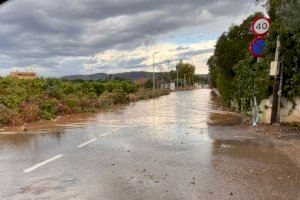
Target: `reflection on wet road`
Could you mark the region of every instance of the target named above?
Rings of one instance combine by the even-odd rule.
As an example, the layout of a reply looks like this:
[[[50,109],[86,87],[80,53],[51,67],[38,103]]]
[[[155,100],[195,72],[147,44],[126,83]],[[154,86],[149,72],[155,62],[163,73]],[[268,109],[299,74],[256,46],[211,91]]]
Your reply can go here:
[[[100,114],[83,124],[67,127],[62,127],[36,134],[0,135],[0,199],[123,199],[295,199],[299,199],[300,193],[300,179],[299,168],[292,164],[289,159],[274,148],[272,143],[265,141],[257,135],[243,135],[242,130],[240,135],[233,134],[230,127],[212,127],[207,124],[211,114],[224,112],[212,105],[211,100],[210,89],[174,93],[157,99],[135,103],[122,110]]]

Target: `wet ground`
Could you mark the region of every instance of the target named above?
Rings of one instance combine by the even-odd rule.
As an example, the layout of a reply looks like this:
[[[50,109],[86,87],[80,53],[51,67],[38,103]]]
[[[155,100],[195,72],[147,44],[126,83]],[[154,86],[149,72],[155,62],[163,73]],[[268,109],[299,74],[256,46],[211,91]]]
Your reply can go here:
[[[275,148],[275,144],[262,134],[227,126],[212,126],[208,125],[213,115],[228,114],[212,104],[210,90],[206,89],[178,92],[152,100],[134,103],[121,110],[99,114],[86,121],[43,130],[38,133],[14,134],[0,135],[0,199],[114,199],[118,200],[131,199],[231,199],[300,199],[300,170],[288,157]]]

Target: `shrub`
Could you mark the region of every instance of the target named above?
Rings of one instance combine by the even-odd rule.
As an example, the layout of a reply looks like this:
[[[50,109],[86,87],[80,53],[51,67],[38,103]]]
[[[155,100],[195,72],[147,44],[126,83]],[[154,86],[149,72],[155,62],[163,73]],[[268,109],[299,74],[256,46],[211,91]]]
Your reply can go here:
[[[73,94],[69,94],[71,95],[67,95],[64,100],[65,104],[72,109],[77,106],[79,106],[80,102],[79,98],[75,95]]]
[[[58,113],[61,114],[71,114],[75,112],[70,108],[70,107],[63,103],[59,103],[58,108]]]
[[[6,88],[4,92],[4,94],[1,98],[1,102],[6,106],[11,109],[15,111],[18,111],[20,104],[25,101],[27,96],[26,94],[26,90],[24,88],[9,86],[11,87]]]
[[[23,121],[28,122],[35,121],[39,119],[40,117],[41,111],[38,105],[34,103],[32,104],[25,102],[23,102],[20,107],[20,114]]]
[[[58,99],[62,99],[62,98],[64,94],[64,92],[62,88],[57,85],[53,85],[49,87],[48,88],[46,92],[46,94],[50,97]]]
[[[20,119],[26,122],[42,119],[52,119],[56,117],[60,114],[66,114],[84,112],[84,111],[93,112],[100,108],[104,109],[108,109],[117,104],[123,104],[140,99],[147,99],[154,96],[150,90],[145,90],[130,82],[122,80],[106,81],[86,81],[82,80],[78,81],[70,81],[51,78],[40,78],[33,80],[24,80],[12,78],[0,78],[0,125],[7,124],[13,124],[20,123]]]
[[[44,119],[51,119],[55,118],[58,114],[58,109],[59,111],[58,107],[59,103],[58,100],[54,99],[46,98],[45,99],[41,101],[41,117]]]
[[[100,97],[101,100],[111,101],[114,104],[126,104],[128,101],[129,100],[127,95],[126,92],[125,92],[121,89],[115,89],[111,92],[107,92],[107,91],[103,93]]]
[[[2,104],[0,104],[0,125],[9,124],[16,124],[18,121],[19,116],[16,112],[11,110],[4,105]]]

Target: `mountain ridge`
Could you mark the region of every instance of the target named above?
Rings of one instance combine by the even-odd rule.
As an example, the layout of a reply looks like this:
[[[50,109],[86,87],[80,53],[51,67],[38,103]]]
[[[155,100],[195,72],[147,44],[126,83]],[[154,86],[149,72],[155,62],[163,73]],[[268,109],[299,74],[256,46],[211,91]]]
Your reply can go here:
[[[75,75],[70,75],[61,77],[61,79],[70,80],[99,80],[99,79],[103,80],[107,80],[109,77],[113,79],[118,78],[125,79],[129,80],[133,82],[141,78],[147,78],[152,79],[153,74],[152,72],[142,71],[133,71],[129,72],[125,72],[112,74],[104,73],[98,73],[86,75],[77,74]],[[205,74],[196,74],[197,76],[202,77],[206,77],[209,75]],[[156,76],[161,73],[160,72],[156,72],[155,74]]]

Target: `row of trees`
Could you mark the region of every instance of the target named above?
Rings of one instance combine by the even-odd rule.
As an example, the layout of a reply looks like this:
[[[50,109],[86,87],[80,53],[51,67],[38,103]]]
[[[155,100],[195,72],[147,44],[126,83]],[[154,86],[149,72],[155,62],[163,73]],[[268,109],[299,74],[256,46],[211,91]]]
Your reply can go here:
[[[249,53],[249,44],[254,37],[249,28],[252,20],[258,16],[262,16],[262,13],[257,13],[249,17],[240,25],[232,25],[229,30],[221,35],[217,42],[214,54],[208,61],[212,85],[218,88],[223,98],[225,103],[229,105],[233,102],[237,104],[240,109],[249,110],[251,99],[255,96],[260,100],[267,97],[272,94],[274,81],[269,75],[270,63],[274,58],[277,36],[280,36],[282,45],[281,51],[284,64],[284,83],[283,92],[286,97],[291,98],[300,95],[300,42],[299,38],[300,30],[300,15],[300,2],[296,0],[270,0],[266,1],[262,0],[257,0],[257,2],[265,6],[272,21],[269,34],[267,37],[267,48],[264,57],[259,64]]]
[[[177,62],[176,69],[177,70],[171,70],[170,73],[171,81],[176,82],[177,78],[177,71],[178,69],[178,73],[179,85],[183,85],[190,84],[197,82],[199,82],[199,78],[195,73],[195,67],[193,64],[189,63],[185,63],[182,61],[181,60],[178,64]]]
[[[192,85],[193,83],[197,83],[200,81],[201,81],[199,76],[195,74],[195,67],[194,65],[190,63],[186,63],[182,61],[181,61],[176,64],[176,70],[172,70],[169,72],[159,73],[157,77],[158,82],[173,82],[177,83],[177,70],[178,72],[178,82],[179,86],[188,85]],[[203,79],[202,81],[204,82],[205,80]]]

